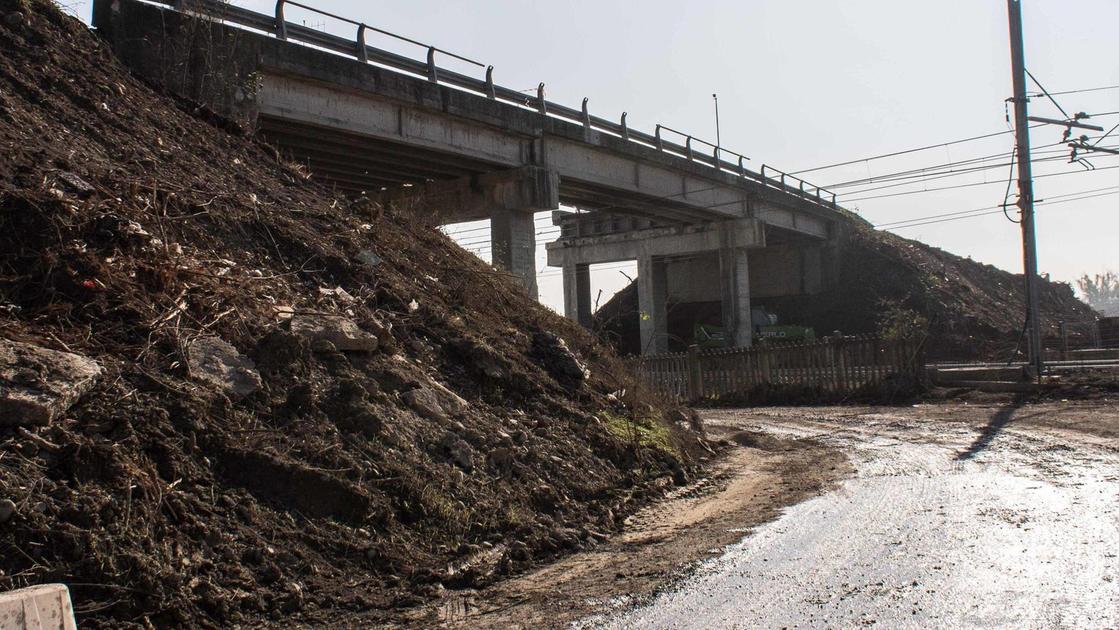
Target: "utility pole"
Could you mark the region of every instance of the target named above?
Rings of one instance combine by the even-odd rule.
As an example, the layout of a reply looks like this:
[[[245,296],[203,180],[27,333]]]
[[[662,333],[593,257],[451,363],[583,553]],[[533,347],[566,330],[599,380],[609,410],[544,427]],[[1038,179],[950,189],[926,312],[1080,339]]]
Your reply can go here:
[[[716,143],[717,147],[721,147],[721,139],[719,123],[719,117],[718,100],[717,93],[713,93],[712,96],[714,100],[715,117],[716,127]]]
[[[1024,58],[1021,0],[1007,0],[1008,12],[1015,112],[1015,124],[1018,166],[1019,207],[1021,212],[1021,224],[1023,243],[1028,335],[1030,364],[1039,381],[1044,368],[1041,341],[1041,322],[1039,308],[1039,288],[1038,284],[1033,189],[1028,114],[1028,100],[1026,88],[1026,70]]]

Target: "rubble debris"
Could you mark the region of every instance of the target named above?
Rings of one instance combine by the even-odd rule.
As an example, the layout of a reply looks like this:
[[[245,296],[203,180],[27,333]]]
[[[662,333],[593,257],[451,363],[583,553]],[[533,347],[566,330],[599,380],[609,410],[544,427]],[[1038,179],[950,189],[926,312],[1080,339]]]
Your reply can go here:
[[[462,406],[452,403],[456,409],[449,410],[445,407],[445,403],[452,400],[437,390],[431,387],[421,387],[404,392],[401,397],[412,409],[426,419],[446,422],[455,413],[461,411]]]
[[[262,380],[252,360],[239,353],[235,347],[217,336],[207,336],[194,340],[188,348],[188,366],[192,377],[215,387],[234,399],[244,398],[261,388]]]
[[[533,334],[533,349],[542,358],[546,370],[555,378],[562,383],[569,386],[578,386],[591,375],[586,365],[570,350],[565,340],[551,332],[541,331]]]
[[[356,256],[357,261],[368,268],[375,268],[381,265],[382,261],[381,257],[371,250],[363,249]]]
[[[683,428],[665,426],[671,443],[633,446],[587,417],[618,406],[605,395],[627,386],[626,370],[583,329],[543,307],[407,208],[390,208],[391,219],[370,224],[376,207],[358,216],[328,188],[292,176],[275,151],[190,101],[158,93],[124,69],[103,40],[51,3],[0,0],[0,16],[18,7],[29,17],[18,32],[0,26],[0,145],[11,148],[0,162],[0,328],[12,340],[52,339],[50,346],[97,359],[106,374],[58,421],[39,431],[0,428],[0,495],[19,506],[0,547],[0,590],[66,576],[83,608],[82,628],[379,627],[398,625],[408,608],[427,603],[465,552],[490,549],[471,569],[455,576],[455,587],[478,588],[526,565],[504,563],[505,541],[518,541],[522,559],[547,561],[571,540],[556,528],[614,533],[629,515],[663,494],[670,471],[665,449],[701,454]],[[225,356],[257,389],[239,401],[201,379],[189,360],[208,344],[230,351]],[[576,395],[554,378],[531,338],[539,330],[553,331],[590,369]],[[58,178],[59,171],[79,173],[97,192],[80,203]],[[353,300],[320,294],[319,287],[344,290]],[[475,343],[476,351],[459,351],[463,338]]]
[[[0,501],[0,524],[8,523],[17,512],[17,506],[11,499],[4,499]]]
[[[58,174],[58,179],[67,189],[81,197],[86,197],[95,193],[95,188],[75,173],[63,171]]]
[[[361,329],[355,322],[342,316],[328,315],[295,314],[291,318],[291,332],[303,337],[312,342],[319,340],[330,341],[338,351],[367,352],[377,351],[378,341],[377,337]]]
[[[43,426],[60,417],[97,383],[102,374],[102,368],[96,361],[77,354],[52,350],[31,344],[11,341],[0,338],[0,425]]]
[[[453,433],[448,433],[443,439],[440,446],[449,456],[454,463],[468,473],[473,471],[475,459],[475,451],[467,442],[457,435]]]

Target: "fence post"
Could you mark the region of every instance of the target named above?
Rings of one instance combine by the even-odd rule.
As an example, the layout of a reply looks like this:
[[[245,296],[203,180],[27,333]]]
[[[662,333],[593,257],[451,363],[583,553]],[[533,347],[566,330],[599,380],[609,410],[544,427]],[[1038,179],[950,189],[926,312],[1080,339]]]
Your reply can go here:
[[[772,378],[770,360],[772,352],[772,349],[768,347],[764,347],[760,349],[757,357],[759,366],[761,373],[762,384],[767,385],[773,384]]]
[[[836,360],[835,367],[836,372],[835,377],[836,387],[836,391],[844,394],[848,391],[847,380],[847,366],[845,342],[845,337],[840,334],[835,337],[833,346]]]
[[[697,345],[688,346],[687,356],[688,392],[690,400],[694,401],[699,399],[703,396],[702,377],[699,361],[698,353],[699,349]]]
[[[1059,321],[1059,331],[1061,343],[1061,361],[1068,361],[1068,353],[1069,349],[1068,344],[1068,329],[1065,321]]]

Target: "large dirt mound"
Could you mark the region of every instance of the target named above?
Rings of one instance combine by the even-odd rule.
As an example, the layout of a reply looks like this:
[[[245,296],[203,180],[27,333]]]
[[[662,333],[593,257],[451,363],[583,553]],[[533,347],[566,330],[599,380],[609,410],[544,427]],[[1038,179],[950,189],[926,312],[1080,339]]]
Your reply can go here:
[[[838,330],[846,334],[875,333],[886,311],[898,307],[920,312],[930,320],[931,337],[927,348],[931,358],[962,359],[983,358],[1004,360],[1012,356],[1022,332],[1024,307],[1024,277],[925,244],[872,228],[860,221],[852,221],[840,260],[839,285],[819,295],[758,299],[755,303],[778,315],[782,323],[812,326],[819,335]],[[625,353],[635,353],[639,346],[636,285],[632,283],[597,312],[596,322],[615,346]],[[1097,313],[1076,297],[1068,284],[1042,280],[1041,307],[1046,338],[1057,339],[1060,321],[1081,323],[1094,321]],[[719,323],[718,307],[706,306],[670,305],[668,332],[688,336],[693,318]]]
[[[315,187],[263,145],[229,133],[202,112],[164,98],[131,77],[87,28],[42,0],[0,0],[0,343],[21,342],[93,357],[105,371],[98,385],[65,415],[43,429],[0,427],[0,508],[15,508],[0,524],[0,590],[53,580],[70,584],[82,627],[211,627],[303,623],[338,625],[354,610],[364,626],[445,587],[478,583],[561,550],[587,545],[675,477],[695,441],[647,407],[637,419],[610,394],[625,384],[616,363],[587,333],[536,304],[513,284],[431,228]],[[222,374],[205,380],[224,361],[237,381],[224,391]],[[326,324],[343,327],[330,336],[307,329]],[[561,340],[588,365],[586,379]]]

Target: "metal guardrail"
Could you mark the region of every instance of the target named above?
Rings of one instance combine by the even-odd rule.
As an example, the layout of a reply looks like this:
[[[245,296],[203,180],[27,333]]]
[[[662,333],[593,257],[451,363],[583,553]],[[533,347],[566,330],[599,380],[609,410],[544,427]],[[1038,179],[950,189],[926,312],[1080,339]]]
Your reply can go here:
[[[538,84],[535,97],[494,84],[493,67],[457,54],[292,0],[277,0],[273,16],[231,5],[221,0],[145,0],[152,3],[170,6],[178,12],[203,14],[239,26],[271,34],[282,40],[299,42],[422,77],[434,82],[481,94],[488,98],[535,110],[542,114],[582,125],[585,129],[607,133],[637,143],[756,182],[828,208],[838,208],[835,193],[763,164],[760,173],[745,168],[749,157],[658,123],[653,135],[629,128],[625,111],[617,123],[589,114],[588,99],[584,97],[580,111],[545,99],[545,83]],[[356,27],[355,38],[351,40],[287,21],[284,15],[286,6],[293,6]],[[370,46],[366,42],[366,34],[371,31],[425,49],[427,60],[421,61]],[[436,65],[437,54],[485,69],[485,79],[479,79]],[[685,138],[683,145],[665,140],[663,131]],[[696,151],[697,144],[707,147],[710,151]],[[730,161],[723,159],[724,154],[731,157]]]

